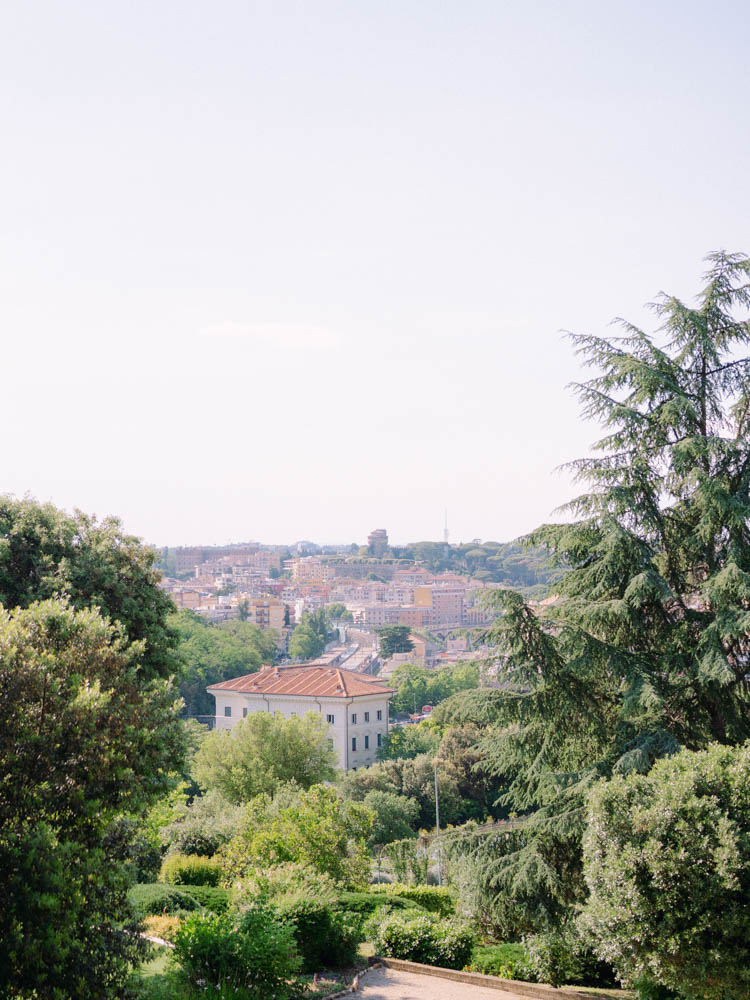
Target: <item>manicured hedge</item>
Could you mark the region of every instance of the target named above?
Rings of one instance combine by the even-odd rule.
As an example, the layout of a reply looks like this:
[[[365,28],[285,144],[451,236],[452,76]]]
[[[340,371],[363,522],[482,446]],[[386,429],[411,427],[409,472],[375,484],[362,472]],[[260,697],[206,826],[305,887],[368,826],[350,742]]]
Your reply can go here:
[[[371,886],[370,891],[374,893],[410,900],[428,911],[444,916],[452,916],[455,912],[455,900],[452,891],[446,887],[392,883]]]
[[[462,969],[470,962],[475,942],[475,935],[471,928],[448,921],[441,920],[433,915],[427,914],[415,917],[410,914],[393,914],[378,925],[375,943],[378,954],[451,969]]]

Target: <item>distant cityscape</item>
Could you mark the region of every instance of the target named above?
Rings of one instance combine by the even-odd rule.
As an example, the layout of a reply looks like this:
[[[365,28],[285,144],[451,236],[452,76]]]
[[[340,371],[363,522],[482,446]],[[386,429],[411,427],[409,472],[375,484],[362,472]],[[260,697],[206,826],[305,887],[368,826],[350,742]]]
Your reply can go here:
[[[418,543],[433,546],[426,554],[416,547],[390,548],[387,530],[379,527],[369,533],[365,545],[320,546],[305,540],[290,546],[268,546],[253,542],[217,547],[189,546],[162,550],[162,586],[179,609],[190,609],[211,623],[240,618],[262,627],[277,630],[280,643],[285,646],[291,631],[304,614],[337,604],[348,622],[368,629],[397,624],[418,630],[484,626],[490,621],[480,598],[489,587],[529,584],[529,576],[508,581],[485,579],[489,574],[468,561],[459,571],[442,568],[441,563],[451,565],[459,548],[444,543]],[[476,538],[466,554],[475,560],[485,552]],[[492,555],[499,543],[488,543],[491,561],[499,558]]]

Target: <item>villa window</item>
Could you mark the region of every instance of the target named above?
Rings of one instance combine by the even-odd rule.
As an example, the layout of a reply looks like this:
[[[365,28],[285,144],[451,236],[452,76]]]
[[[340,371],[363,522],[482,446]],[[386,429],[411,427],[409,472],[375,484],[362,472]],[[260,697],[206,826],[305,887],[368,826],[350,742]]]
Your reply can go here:
[[[382,734],[378,732],[377,737],[377,745],[379,748],[382,747]]]
[[[225,706],[224,711],[225,718],[226,717],[231,717],[232,713],[232,709],[231,706]]]
[[[382,710],[378,710],[377,713],[377,721],[382,721]]]
[[[335,718],[333,714],[328,714],[327,713],[326,718],[327,723],[332,724],[336,723],[335,722]]]
[[[357,749],[357,739],[356,737],[352,737],[352,751],[356,751]]]
[[[369,749],[369,735],[365,735],[364,740],[364,748],[365,750]]]
[[[243,718],[247,717],[248,712],[248,708],[247,707],[243,707]]]
[[[356,713],[352,713],[351,720],[352,724],[357,724],[357,715]]]
[[[369,723],[370,719],[370,715],[369,711],[365,711],[367,712],[364,712],[364,721],[365,723]]]

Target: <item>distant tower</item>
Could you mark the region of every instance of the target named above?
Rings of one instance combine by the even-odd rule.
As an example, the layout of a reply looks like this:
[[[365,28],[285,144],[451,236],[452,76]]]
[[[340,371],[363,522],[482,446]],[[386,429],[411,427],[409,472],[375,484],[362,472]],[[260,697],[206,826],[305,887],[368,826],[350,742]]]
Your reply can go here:
[[[445,523],[443,535],[444,544],[447,545],[449,544],[449,534],[447,512],[447,507],[445,510]]]

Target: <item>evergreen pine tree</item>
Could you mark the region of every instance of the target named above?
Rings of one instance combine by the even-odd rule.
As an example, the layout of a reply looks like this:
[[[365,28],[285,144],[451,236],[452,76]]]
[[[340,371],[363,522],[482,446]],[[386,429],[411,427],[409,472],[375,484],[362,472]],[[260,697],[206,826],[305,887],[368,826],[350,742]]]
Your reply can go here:
[[[506,781],[505,805],[532,817],[522,830],[507,836],[477,839],[468,844],[486,904],[523,931],[558,924],[585,895],[580,863],[584,792],[599,778],[616,773],[647,772],[655,760],[683,748],[700,749],[712,742],[733,745],[750,738],[750,701],[747,678],[750,671],[750,358],[739,355],[750,338],[750,261],[740,254],[711,253],[706,283],[694,309],[663,293],[653,306],[660,320],[661,348],[650,335],[622,320],[620,337],[572,336],[577,352],[598,374],[576,387],[586,417],[599,421],[607,432],[589,457],[572,464],[586,491],[566,506],[571,523],[543,525],[527,540],[544,544],[567,572],[556,586],[557,601],[544,609],[533,608],[515,591],[494,591],[499,617],[488,638],[500,648],[502,690],[462,695],[464,718],[494,722],[484,739],[485,768]]]

